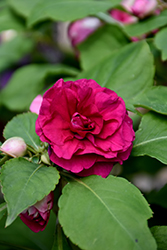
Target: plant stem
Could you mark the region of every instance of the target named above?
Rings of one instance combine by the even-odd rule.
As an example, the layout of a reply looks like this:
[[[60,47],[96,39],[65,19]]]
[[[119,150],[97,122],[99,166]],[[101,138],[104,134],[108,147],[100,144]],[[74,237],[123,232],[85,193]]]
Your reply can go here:
[[[8,155],[5,155],[0,161],[0,166],[2,166],[8,159]]]

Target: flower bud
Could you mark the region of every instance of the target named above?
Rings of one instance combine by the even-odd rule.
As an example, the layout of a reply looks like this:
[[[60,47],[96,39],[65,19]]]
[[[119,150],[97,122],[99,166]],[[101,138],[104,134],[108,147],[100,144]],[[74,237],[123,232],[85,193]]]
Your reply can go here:
[[[130,14],[120,10],[116,9],[111,9],[113,10],[109,11],[110,16],[114,19],[120,22],[121,23],[126,24],[130,24],[134,23],[138,21],[138,18],[134,16],[130,15]]]
[[[87,39],[87,37],[91,34],[98,28],[102,25],[102,23],[98,18],[94,17],[88,17],[81,19],[74,22],[70,24],[69,28],[68,29],[68,35],[73,47],[74,47],[80,43]]]
[[[128,11],[135,15],[136,16],[140,17],[138,18],[143,18],[152,13],[155,9],[157,5],[157,0],[123,0],[122,2],[122,6]]]
[[[27,146],[24,140],[20,137],[12,137],[10,138],[4,142],[0,148],[1,151],[14,157],[20,157],[25,155],[27,148]]]
[[[50,194],[46,196],[40,201],[39,201],[34,205],[30,207],[23,211],[20,215],[21,220],[34,232],[36,232],[43,231],[45,228],[48,222],[50,214],[50,210],[51,210],[53,206],[53,202],[54,196],[52,191]]]
[[[41,161],[46,164],[49,165],[50,165],[50,161],[49,156],[47,152],[46,152],[42,154],[41,157]]]
[[[37,95],[39,96],[36,96],[34,100],[32,102],[30,106],[30,111],[34,113],[39,114],[39,112],[43,98],[41,95]]]

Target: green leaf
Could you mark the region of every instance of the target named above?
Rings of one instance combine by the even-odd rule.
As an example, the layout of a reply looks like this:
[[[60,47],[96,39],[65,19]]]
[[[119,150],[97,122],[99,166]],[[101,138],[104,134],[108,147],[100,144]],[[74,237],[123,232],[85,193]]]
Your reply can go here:
[[[166,60],[167,58],[167,45],[166,47],[167,39],[167,28],[165,28],[163,29],[156,34],[154,42],[158,49],[161,50],[162,54],[162,60]]]
[[[2,218],[6,213],[7,204],[5,202],[1,204],[0,205],[0,221]]]
[[[133,148],[132,153],[133,156],[140,156],[147,155],[157,159],[163,163],[167,164],[167,156],[166,152],[167,144],[167,121],[166,116],[161,115],[153,113],[154,112],[149,112],[143,116],[140,124],[139,129],[136,133],[136,139],[135,139]]]
[[[72,21],[74,20],[83,18],[89,15],[95,15],[96,13],[106,11],[114,6],[120,2],[119,0],[113,1],[105,1],[83,0],[52,0],[44,1],[46,0],[41,0],[34,8],[31,13],[28,19],[28,26],[31,26],[38,22],[48,19],[63,21]]]
[[[167,226],[155,226],[151,228],[151,231],[157,243],[158,248],[156,249],[159,250],[166,250],[167,248]]]
[[[38,145],[39,147],[41,142],[35,131],[35,124],[37,117],[38,116],[34,113],[29,113],[31,112],[27,113],[26,113],[15,116],[12,120],[8,122],[4,130],[3,135],[6,138],[4,139],[8,139],[11,137],[16,137],[14,136],[22,137],[26,143],[26,144],[30,145],[36,149],[38,149]]]
[[[33,47],[33,43],[31,39],[27,38],[28,37],[17,36],[11,40],[0,45],[0,59],[1,57],[0,64],[0,71],[2,71],[8,67],[12,64],[17,63],[19,59],[20,59],[25,55],[31,51]]]
[[[23,158],[16,158],[8,161],[3,165],[1,173],[1,177],[2,193],[4,194],[4,198],[7,203],[8,217],[6,222],[6,226],[10,225],[22,211],[29,207],[33,205],[38,201],[42,200],[45,196],[49,194],[51,190],[54,190],[57,183],[59,179],[59,174],[56,168],[52,166],[48,167],[42,164],[40,165],[32,163],[28,161]]]
[[[40,0],[23,0],[25,1],[19,0],[8,0],[8,2],[9,6],[13,8],[15,12],[19,14],[24,17],[28,17],[30,13],[38,2],[42,1]]]
[[[115,91],[118,95],[122,97],[126,103],[127,108],[131,109],[135,97],[142,93],[146,89],[151,87],[153,83],[154,69],[153,58],[149,48],[146,42],[142,41],[143,42],[132,43],[125,46],[106,58],[89,70],[83,72],[77,76],[77,79],[82,78],[94,79],[95,81],[103,87],[106,87]]]
[[[85,42],[81,43],[78,47],[80,51],[80,56],[82,68],[86,70],[86,69],[90,69],[90,68],[98,63],[104,58],[110,54],[117,49],[118,49],[122,47],[128,43],[128,40],[119,28],[113,25],[106,25],[104,26],[103,26],[90,36]]]
[[[23,21],[23,19],[21,23],[21,20],[19,18],[14,15],[13,14],[8,8],[3,8],[5,9],[0,10],[0,32],[5,31],[3,30],[8,30],[13,29],[17,31],[22,31],[24,28]],[[1,45],[2,47],[2,44]]]
[[[124,179],[111,176],[105,179],[99,176],[90,176],[82,179],[75,179],[67,185],[65,187],[59,201],[59,215],[58,213],[59,220],[67,237],[69,237],[73,243],[77,244],[81,249],[92,250],[99,250],[103,249],[108,250],[112,249],[116,250],[125,249],[123,250],[136,249],[140,250],[156,249],[156,245],[147,225],[146,220],[151,217],[152,213],[146,201],[137,188]]]
[[[0,249],[3,250],[51,250],[52,245],[54,240],[53,237],[55,229],[56,219],[56,218],[55,214],[51,211],[49,221],[44,231],[36,233],[32,231],[23,223],[19,217],[8,227],[4,228],[6,218],[4,217],[0,222]]]
[[[45,78],[49,75],[61,75],[59,74],[76,75],[78,72],[78,70],[74,68],[60,64],[53,65],[53,64],[32,64],[19,68],[17,71],[16,70],[8,83],[8,85],[1,91],[0,96],[1,101],[8,109],[16,111],[23,111],[29,108],[30,105],[33,99],[40,93],[41,93],[44,87],[45,82]]]
[[[159,113],[167,115],[167,104],[166,100],[167,92],[167,87],[163,86],[154,86],[147,90],[135,99],[134,104],[137,107],[143,107],[154,111]]]
[[[163,10],[159,15],[155,16],[153,16],[147,19],[136,23],[131,25],[124,26],[124,29],[127,34],[131,37],[137,36],[141,36],[142,35],[150,32],[163,26],[167,24],[167,10]]]

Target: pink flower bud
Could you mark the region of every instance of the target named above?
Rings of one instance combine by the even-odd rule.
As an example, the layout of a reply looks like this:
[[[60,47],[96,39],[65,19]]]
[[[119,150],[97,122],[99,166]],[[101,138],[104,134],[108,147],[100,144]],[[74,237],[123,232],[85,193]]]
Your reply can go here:
[[[24,140],[20,137],[12,137],[10,138],[4,142],[0,148],[1,151],[14,157],[20,157],[25,155],[26,154],[27,146]]]
[[[53,202],[54,196],[52,191],[50,194],[46,196],[40,201],[39,201],[34,205],[30,207],[23,211],[20,215],[21,220],[29,227],[32,231],[38,233],[36,232],[42,231],[44,230],[48,222],[50,215],[50,210],[51,210],[53,206]]]
[[[111,9],[113,10],[109,11],[109,13],[113,19],[114,19],[124,24],[129,24],[134,23],[138,21],[138,18],[127,13],[123,11],[116,9]]]
[[[70,24],[69,28],[68,29],[68,35],[71,42],[74,47],[78,44],[82,42],[92,33],[99,27],[103,24],[101,22],[98,18],[94,17],[86,17],[86,18],[78,20]]]
[[[43,98],[41,95],[37,95],[39,96],[36,96],[34,100],[32,102],[30,106],[30,111],[34,113],[39,114],[39,112]]]
[[[143,18],[148,15],[152,13],[155,9],[157,5],[157,0],[123,0],[122,2],[122,6],[128,11],[139,17],[139,18]]]

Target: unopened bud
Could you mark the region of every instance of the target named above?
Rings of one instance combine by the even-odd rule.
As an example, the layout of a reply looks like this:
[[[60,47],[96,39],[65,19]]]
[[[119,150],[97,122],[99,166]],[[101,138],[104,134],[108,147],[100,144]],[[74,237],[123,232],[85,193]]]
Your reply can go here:
[[[122,6],[128,11],[136,16],[140,17],[138,18],[143,18],[147,16],[148,15],[153,14],[158,4],[157,0],[127,0],[123,0],[122,2]]]
[[[27,150],[27,146],[24,140],[20,137],[12,137],[10,138],[3,143],[0,148],[1,151],[14,157],[20,157],[25,155]]]
[[[46,164],[49,165],[50,165],[50,161],[49,156],[47,152],[46,152],[42,154],[41,157],[41,161]]]

